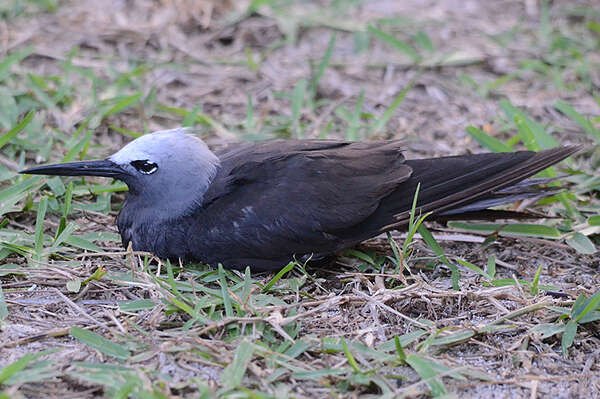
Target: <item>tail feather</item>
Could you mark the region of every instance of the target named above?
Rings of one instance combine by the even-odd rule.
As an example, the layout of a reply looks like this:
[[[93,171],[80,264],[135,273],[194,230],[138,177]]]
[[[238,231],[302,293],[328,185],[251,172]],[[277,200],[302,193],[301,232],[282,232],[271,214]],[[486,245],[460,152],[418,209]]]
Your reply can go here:
[[[482,209],[484,210],[463,212],[455,214],[448,214],[436,215],[433,220],[444,223],[450,221],[465,221],[470,220],[487,221],[508,220],[506,219],[515,220],[524,220],[547,219],[559,218],[561,216],[552,216],[530,211],[516,211],[508,210]]]
[[[533,185],[548,182],[535,179],[528,181],[526,179],[581,150],[581,146],[562,146],[538,152],[525,151],[510,153],[471,155],[456,157],[408,161],[407,164],[413,168],[412,179],[416,190],[417,183],[421,183],[417,204],[417,213],[431,212],[442,217],[452,215],[456,216],[461,213],[474,213],[483,211],[490,207],[517,201],[522,199],[556,194],[556,188],[538,191],[526,189]],[[399,208],[404,210],[394,215],[394,222],[381,228],[382,232],[406,225],[410,217],[410,207],[403,203]]]
[[[508,204],[512,204],[526,199],[541,198],[557,194],[562,191],[562,188],[552,187],[547,188],[539,187],[537,189],[506,191],[513,188],[509,187],[510,188],[490,193],[489,197],[474,202],[457,208],[453,208],[449,210],[439,213],[440,216],[457,215],[463,213],[480,211],[499,206]]]
[[[501,190],[497,190],[498,193],[504,193],[518,191],[522,191],[522,189],[543,184],[547,184],[555,182],[561,179],[561,177],[552,177],[550,178],[530,178],[517,183],[509,187],[505,188]],[[536,186],[536,191],[538,188]]]

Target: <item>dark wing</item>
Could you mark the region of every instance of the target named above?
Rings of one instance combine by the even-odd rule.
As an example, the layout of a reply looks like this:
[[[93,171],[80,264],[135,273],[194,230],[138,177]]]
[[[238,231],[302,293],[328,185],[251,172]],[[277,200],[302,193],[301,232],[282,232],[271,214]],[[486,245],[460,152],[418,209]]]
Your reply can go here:
[[[524,180],[559,162],[582,149],[582,146],[563,146],[548,149],[539,152],[527,151],[520,151],[508,153],[480,154],[424,160],[414,160],[406,163],[414,169],[413,181],[427,181],[426,189],[420,196],[422,203],[421,211],[442,215],[453,210],[466,212],[482,210],[488,207],[513,202],[531,196],[519,189],[531,183]],[[435,177],[435,170],[440,168],[444,170],[451,168],[461,169],[461,165],[464,173],[453,176]],[[406,223],[408,216],[408,212],[404,211],[395,215],[396,223]],[[436,184],[431,184],[431,180],[435,180]],[[445,158],[451,162],[444,162]]]
[[[531,184],[522,181],[557,163],[581,149],[578,145],[553,148],[536,153],[532,151],[521,151],[506,153],[491,153],[413,160],[406,161],[406,165],[413,170],[411,178],[401,185],[399,189],[381,201],[380,208],[358,229],[348,229],[341,234],[342,238],[357,237],[364,239],[363,232],[369,232],[372,236],[387,231],[404,227],[408,224],[414,194],[418,185],[420,184],[417,206],[417,213],[433,212],[427,220],[468,219],[494,219],[522,217],[526,216],[508,212],[481,212],[490,207],[505,204],[532,197],[531,192],[525,192],[521,189]],[[551,195],[556,191],[541,189],[538,196]]]
[[[519,182],[558,162],[577,151],[580,147],[559,147],[537,153],[529,151],[470,155],[405,161],[401,154],[401,142],[352,143],[337,141],[275,141],[230,148],[218,154],[223,166],[205,197],[205,203],[198,217],[197,230],[190,237],[210,244],[210,250],[193,256],[214,264],[220,262],[229,267],[253,266],[258,269],[270,269],[280,267],[294,255],[316,254],[326,255],[386,231],[403,227],[407,224],[416,187],[421,184],[418,199],[418,212],[433,212],[430,218],[471,216],[488,207],[527,197],[529,193],[515,194]],[[203,248],[200,241],[196,248]],[[507,217],[511,213],[499,213]]]
[[[316,254],[328,254],[348,245],[334,233],[359,225],[372,215],[379,206],[381,200],[396,190],[400,184],[410,178],[411,168],[407,166],[401,152],[402,143],[397,141],[360,143],[322,141],[273,141],[243,145],[219,153],[221,168],[210,189],[205,195],[203,209],[198,215],[198,230],[190,236],[211,243],[211,253],[195,255],[200,258],[217,261],[233,267],[243,266],[239,262],[247,262],[253,266],[270,261],[277,262],[277,268],[293,255]]]

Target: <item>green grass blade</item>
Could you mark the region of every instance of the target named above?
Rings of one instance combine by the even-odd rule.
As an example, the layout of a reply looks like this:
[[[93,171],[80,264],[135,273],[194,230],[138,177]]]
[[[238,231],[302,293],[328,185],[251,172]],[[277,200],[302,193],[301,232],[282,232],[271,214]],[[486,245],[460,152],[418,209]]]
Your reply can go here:
[[[376,262],[375,261],[372,257],[365,253],[364,252],[353,249],[349,249],[344,251],[344,255],[349,256],[351,256],[361,260],[368,264],[372,266],[376,266]]]
[[[252,281],[250,267],[246,267],[244,275],[244,280],[241,299],[243,305],[244,304],[248,302],[251,291],[251,289]]]
[[[65,242],[71,236],[74,231],[76,231],[79,226],[77,224],[70,222],[72,223],[68,223],[61,233],[56,238],[52,244],[51,248],[49,250],[50,254],[51,253],[57,250],[59,246]]]
[[[24,194],[36,192],[37,188],[34,189],[34,186],[40,183],[43,177],[37,176],[33,177],[27,178],[20,182],[12,185],[4,190],[0,190],[0,203],[8,201],[12,198],[17,197],[24,193]]]
[[[500,107],[503,111],[510,122],[514,122],[517,115],[522,119],[522,124],[530,131],[533,136],[532,145],[536,145],[543,149],[555,147],[559,145],[559,144],[553,137],[546,133],[543,127],[532,119],[524,112],[510,103],[508,100],[501,100],[499,103]]]
[[[379,39],[401,52],[407,55],[416,63],[420,62],[422,58],[412,46],[390,34],[379,29],[371,25],[367,27],[368,33]]]
[[[21,358],[5,367],[0,370],[0,385],[9,378],[25,368],[35,357],[33,354],[26,354]]]
[[[22,207],[17,206],[17,203],[29,196],[27,192],[21,192],[14,195],[6,199],[0,200],[0,216],[4,215],[11,212],[21,211]],[[29,180],[31,179],[26,179]],[[3,219],[6,220],[8,219]]]
[[[36,226],[34,238],[34,244],[35,242],[34,250],[37,260],[41,259],[43,248],[43,241],[44,221],[48,205],[48,198],[45,196],[40,199],[38,206],[36,221]]]
[[[386,232],[386,235],[391,248],[394,255],[396,266],[399,267],[402,265],[402,259],[401,255],[400,250],[396,242],[393,238],[390,232]]]
[[[449,394],[438,375],[438,372],[431,366],[430,361],[422,358],[414,354],[407,355],[407,362],[427,384],[430,387],[432,396],[436,397]]]
[[[2,284],[0,280],[0,325],[1,327],[3,321],[5,320],[8,315],[8,310],[5,298],[2,287]]]
[[[68,215],[70,211],[72,201],[73,189],[73,182],[70,182],[66,189],[65,194],[65,200],[63,208],[63,213],[59,223],[59,226],[56,232],[55,241],[58,237],[64,230],[66,228],[67,220]]]
[[[136,132],[120,127],[111,124],[110,127],[113,130],[125,136],[131,137],[135,139],[136,138],[140,137],[144,134]]]
[[[589,255],[593,254],[597,252],[597,248],[596,248],[594,243],[586,236],[576,231],[572,236],[566,239],[566,243],[580,253]]]
[[[120,359],[125,360],[129,358],[131,354],[129,350],[124,346],[111,341],[98,334],[88,330],[75,326],[69,330],[70,335],[85,344],[101,352],[106,355]]]
[[[401,344],[399,337],[396,334],[394,337],[394,341],[396,352],[398,355],[399,359],[402,364],[405,364],[407,356]]]
[[[360,139],[359,135],[360,123],[362,112],[364,97],[364,90],[361,90],[360,94],[353,113],[350,119],[346,137],[347,140],[352,141],[356,141]]]
[[[245,374],[248,365],[254,353],[254,346],[249,342],[242,340],[234,353],[234,357],[232,363],[225,368],[221,376],[221,383],[223,387],[223,390],[228,391],[240,385]]]
[[[225,309],[225,313],[227,317],[233,317],[234,314],[231,302],[231,298],[228,291],[228,287],[224,270],[222,264],[219,264],[218,267],[219,282],[221,286],[221,293]]]
[[[232,137],[233,133],[224,127],[225,126],[218,122],[214,119],[205,114],[199,113],[196,118],[196,123],[211,127],[213,129],[220,135],[224,137]],[[168,105],[160,104],[157,104],[157,108],[163,111],[174,114],[179,116],[184,117],[191,112],[181,108],[166,106]]]
[[[93,135],[93,130],[87,130],[83,138],[74,146],[70,149],[68,153],[62,158],[61,162],[69,162],[73,160],[78,154],[82,152],[89,143]]]
[[[574,316],[576,322],[579,322],[583,317],[592,312],[596,310],[600,307],[600,289],[594,295],[585,301],[584,306],[582,306],[583,309]]]
[[[411,210],[409,216],[409,230],[402,249],[403,257],[406,258],[406,253],[408,248],[412,241],[412,239],[416,230],[414,226],[414,222],[416,214],[416,210],[418,199],[418,195],[420,188],[420,183],[418,183],[413,196],[413,201],[411,206]]]
[[[424,335],[427,334],[427,331],[420,329],[416,330],[398,337],[400,343],[402,347],[406,347],[419,339]],[[389,340],[382,344],[378,348],[379,350],[388,351],[392,351],[396,349],[395,340]]]
[[[541,147],[536,140],[536,138],[530,125],[526,123],[524,119],[521,115],[518,114],[513,118],[519,132],[521,138],[526,148],[532,151],[537,151],[541,150]]]
[[[186,127],[190,127],[194,125],[197,119],[198,115],[202,109],[202,105],[198,105],[191,110],[184,118],[182,122],[182,126]]]
[[[9,74],[10,74],[10,70],[13,65],[18,63],[28,56],[34,52],[34,46],[26,46],[23,50],[12,53],[8,55],[3,56],[3,58],[0,62],[0,82],[4,81]]]
[[[416,42],[417,43],[418,43],[420,47],[429,52],[433,53],[436,49],[433,43],[430,38],[425,32],[421,31],[419,31],[415,36],[414,38]]]
[[[549,323],[544,324],[539,324],[528,330],[532,333],[536,334],[537,337],[542,340],[550,337],[560,333],[563,333],[565,329],[565,325],[561,324]]]
[[[245,128],[246,132],[252,132],[255,130],[256,124],[254,108],[252,96],[249,92],[247,96],[248,100],[247,109],[246,113]]]
[[[177,285],[174,276],[173,267],[169,259],[168,258],[166,263],[167,271],[167,277],[168,281],[167,281],[171,289],[171,293],[176,296],[181,296],[181,295],[177,287]]]
[[[583,324],[591,322],[600,320],[600,311],[594,311],[588,313],[579,320],[579,324]]]
[[[578,124],[582,129],[596,140],[596,142],[600,142],[600,129],[595,128],[591,121],[587,119],[568,104],[558,99],[554,106],[555,108]]]
[[[122,301],[118,302],[119,310],[125,312],[135,312],[143,310],[148,310],[152,309],[156,307],[157,303],[151,300],[147,299],[140,299],[138,300]]]
[[[491,255],[488,259],[487,266],[487,270],[486,268],[487,274],[490,278],[494,278],[495,277],[496,269],[496,260],[494,255]]]
[[[100,252],[103,250],[92,242],[80,236],[75,236],[71,235],[66,238],[65,242],[75,247],[94,252]]]
[[[302,380],[304,379],[315,380],[321,380],[325,377],[329,377],[347,373],[353,370],[349,368],[328,368],[324,369],[307,371],[298,371],[293,373],[291,377]]]
[[[336,34],[337,33],[333,32],[330,37],[329,43],[324,55],[318,67],[315,75],[311,82],[310,89],[311,97],[314,98],[319,82],[323,75],[330,61],[332,55],[336,40]]]
[[[65,193],[66,189],[63,182],[61,178],[57,176],[49,178],[48,179],[47,177],[46,184],[50,189],[56,197],[62,196]]]
[[[431,345],[434,346],[447,345],[451,345],[464,342],[466,341],[475,335],[475,332],[472,330],[466,330],[460,331],[455,333],[433,339]]]
[[[566,325],[565,330],[562,336],[561,342],[562,352],[564,356],[567,356],[568,348],[573,345],[574,339],[577,331],[578,325],[576,321],[570,320]]]
[[[484,270],[473,264],[467,261],[457,258],[457,262],[484,277],[486,280],[490,280],[491,278]]]
[[[442,261],[444,263],[448,265],[450,264],[450,262],[444,253],[443,250],[439,244],[435,239],[431,233],[424,225],[420,225],[418,229],[419,234],[421,235],[423,239],[427,244]]]
[[[49,88],[44,78],[35,74],[31,73],[27,75],[28,80],[26,83],[30,90],[34,93],[37,100],[44,104],[45,108],[53,110],[57,109],[55,102],[48,94]]]
[[[575,319],[580,312],[584,309],[587,299],[584,294],[580,294],[576,299],[576,300],[572,306],[571,315],[571,319]]]
[[[351,366],[355,373],[360,373],[360,369],[358,365],[347,344],[344,339],[341,339],[341,342],[343,350],[349,365]]]
[[[512,224],[486,223],[477,223],[455,222],[454,221],[447,224],[453,228],[475,232],[491,234],[498,233],[501,235],[530,237],[551,238],[560,238],[561,234],[556,228],[539,224],[522,224],[518,223]]]
[[[292,131],[294,137],[300,139],[303,135],[300,128],[300,121],[302,106],[303,106],[306,93],[307,85],[307,81],[304,79],[300,79],[296,84],[292,92],[291,101],[291,119],[290,119]]]
[[[460,272],[458,268],[455,264],[451,263],[444,253],[443,250],[437,241],[426,227],[424,224],[420,224],[417,229],[417,230],[425,242],[434,252],[440,259],[451,271],[451,276],[453,288],[455,290],[460,290],[459,284],[460,276]]]
[[[103,113],[103,118],[120,112],[138,103],[142,97],[142,93],[138,93],[133,95],[123,97],[119,99],[115,105]]]
[[[259,57],[258,63],[253,52],[251,48],[249,47],[245,47],[246,63],[251,71],[253,72],[257,72],[260,66],[260,53],[258,59]]]
[[[530,289],[530,293],[533,295],[537,295],[539,292],[539,282],[541,274],[542,269],[542,265],[540,265],[537,270],[532,284]]]
[[[262,292],[263,293],[269,292],[274,285],[286,274],[294,268],[297,264],[296,262],[290,262],[289,264],[284,267],[263,287]]]
[[[20,132],[27,127],[33,118],[34,114],[34,111],[29,111],[26,115],[20,122],[9,131],[0,137],[0,149],[5,145]]]
[[[402,102],[407,94],[413,86],[414,82],[412,82],[404,88],[396,97],[390,106],[386,110],[383,114],[375,123],[372,127],[371,132],[372,134],[376,134],[382,132],[385,127],[395,111]]]
[[[510,152],[514,151],[511,147],[507,145],[503,142],[492,137],[485,133],[484,131],[473,126],[467,126],[466,130],[470,136],[478,142],[484,147],[494,152]]]

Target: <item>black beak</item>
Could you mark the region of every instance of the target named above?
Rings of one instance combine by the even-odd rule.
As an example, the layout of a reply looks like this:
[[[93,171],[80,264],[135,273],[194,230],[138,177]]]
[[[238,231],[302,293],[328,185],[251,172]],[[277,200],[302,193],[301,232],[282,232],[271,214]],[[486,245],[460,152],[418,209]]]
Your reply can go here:
[[[108,159],[106,160],[86,161],[59,164],[43,166],[33,168],[20,171],[21,174],[46,175],[69,176],[98,176],[118,178],[126,174],[126,173],[121,167]]]

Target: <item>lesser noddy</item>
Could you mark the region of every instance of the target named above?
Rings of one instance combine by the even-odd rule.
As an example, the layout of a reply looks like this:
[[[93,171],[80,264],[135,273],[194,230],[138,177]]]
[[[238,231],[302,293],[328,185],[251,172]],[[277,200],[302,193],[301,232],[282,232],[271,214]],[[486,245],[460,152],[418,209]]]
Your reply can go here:
[[[387,231],[407,227],[416,187],[420,183],[417,206],[419,213],[431,212],[429,219],[470,217],[497,205],[537,195],[526,188],[536,180],[524,180],[578,151],[578,146],[557,147],[539,152],[521,151],[406,160],[402,153],[403,141],[354,142],[333,140],[277,140],[234,145],[213,153],[203,141],[181,129],[156,132],[139,137],[106,159],[42,166],[24,170],[19,173],[43,175],[112,177],[128,184],[129,192],[116,220],[124,247],[131,243],[134,250],[151,252],[161,258],[180,259],[239,269],[249,266],[254,270],[273,270],[283,266],[292,259],[323,258]]]

